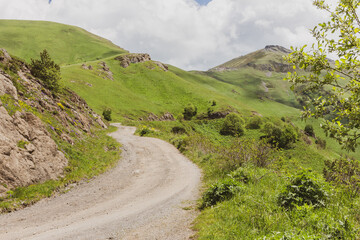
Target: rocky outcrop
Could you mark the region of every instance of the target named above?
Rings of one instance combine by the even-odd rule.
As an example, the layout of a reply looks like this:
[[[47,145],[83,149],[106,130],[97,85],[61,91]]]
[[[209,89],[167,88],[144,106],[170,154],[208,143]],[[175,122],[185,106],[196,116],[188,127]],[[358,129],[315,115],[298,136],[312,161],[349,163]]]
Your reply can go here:
[[[133,63],[133,64],[151,61],[151,59],[150,55],[145,53],[146,54],[132,54],[120,55],[114,59],[120,61],[120,65],[125,68],[129,67],[129,65]],[[152,61],[155,65],[159,66],[162,70],[167,71],[168,71],[168,67],[164,64],[160,62],[156,61]]]
[[[289,54],[290,52],[291,54],[291,50],[281,46],[277,45],[267,45],[264,50],[270,52],[279,52],[284,54],[285,55]]]
[[[90,65],[82,64],[81,68],[82,66],[82,69],[87,70],[93,70],[93,69],[92,65]]]
[[[155,113],[150,113],[146,119],[145,120],[148,121],[175,121],[175,119],[173,115],[171,113],[167,112],[168,113],[165,113],[161,116],[160,117],[154,114]],[[140,118],[139,120],[143,120],[145,119]]]
[[[66,89],[60,94],[55,95],[50,91],[44,87],[40,81],[32,76],[25,63],[12,59],[5,50],[0,50],[0,63],[12,71],[11,76],[0,68],[0,196],[10,189],[20,186],[24,186],[57,178],[63,174],[63,169],[67,165],[68,161],[53,139],[54,138],[73,144],[78,138],[91,133],[93,126],[106,127],[100,116],[96,115],[83,99],[70,90]],[[43,122],[40,117],[45,120]]]
[[[0,191],[0,195],[9,189],[19,186],[24,186],[40,182],[51,179],[55,179],[62,175],[64,168],[68,162],[63,153],[60,151],[41,120],[33,114],[28,112],[17,112],[12,116],[10,116],[4,106],[0,106]]]
[[[105,74],[106,78],[111,79],[109,80],[114,80],[113,75],[113,74],[110,70],[109,66],[104,62],[100,62],[99,64],[100,68],[99,70],[103,73]]]
[[[139,63],[149,61],[151,60],[151,58],[149,54],[125,54],[127,55],[122,55],[115,58],[115,60],[116,60],[120,61],[120,65],[125,68],[126,68],[132,63]]]

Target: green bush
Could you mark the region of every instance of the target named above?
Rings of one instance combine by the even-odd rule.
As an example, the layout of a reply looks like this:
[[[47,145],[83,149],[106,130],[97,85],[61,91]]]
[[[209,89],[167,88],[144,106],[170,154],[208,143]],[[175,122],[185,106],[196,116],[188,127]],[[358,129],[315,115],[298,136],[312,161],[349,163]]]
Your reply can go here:
[[[314,129],[313,126],[308,124],[308,125],[305,126],[304,131],[306,135],[310,136],[315,137]]]
[[[283,207],[288,209],[292,209],[296,206],[303,206],[304,204],[311,205],[315,207],[324,207],[328,195],[320,183],[310,171],[306,171],[304,170],[292,178],[291,182],[287,185],[285,190],[278,196],[278,204]]]
[[[334,183],[336,185],[340,185],[344,186],[355,196],[360,193],[360,161],[356,160],[356,159],[344,156],[340,158],[333,161],[325,161],[325,166],[323,171],[324,177],[327,181]]]
[[[189,103],[184,109],[183,115],[185,120],[191,120],[192,118],[192,117],[196,116],[197,112],[197,107],[196,107],[191,103]]]
[[[185,134],[186,132],[186,131],[184,127],[182,127],[176,126],[172,128],[171,132],[175,134]]]
[[[111,118],[112,110],[108,108],[102,111],[104,112],[102,114],[105,120],[110,121],[112,121],[112,116]]]
[[[31,74],[36,77],[40,79],[48,89],[54,92],[58,92],[60,89],[59,81],[60,83],[61,77],[60,66],[55,63],[50,57],[46,49],[44,49],[40,54],[40,60],[35,59],[31,59],[30,70],[31,68]]]
[[[222,135],[241,136],[244,134],[244,130],[243,126],[245,122],[238,114],[234,113],[229,113],[225,118],[224,123],[220,132]]]
[[[297,138],[298,140],[298,135],[297,131],[294,127],[289,124],[277,126],[276,126],[272,123],[266,123],[264,127],[263,131],[266,135],[263,137],[267,138],[269,143],[275,147],[282,148],[290,148],[292,143],[296,142]]]
[[[229,178],[219,181],[212,185],[210,187],[203,195],[202,200],[202,204],[199,209],[204,209],[204,208],[213,206],[220,202],[231,199],[233,196],[241,190],[241,186],[240,186],[239,182],[238,182],[231,178]]]
[[[249,173],[246,168],[240,167],[239,168],[229,174],[229,178],[230,177],[235,180],[239,182],[248,183],[251,179],[251,177]]]
[[[262,118],[259,116],[254,116],[250,118],[248,124],[246,126],[247,129],[260,129],[262,122]]]

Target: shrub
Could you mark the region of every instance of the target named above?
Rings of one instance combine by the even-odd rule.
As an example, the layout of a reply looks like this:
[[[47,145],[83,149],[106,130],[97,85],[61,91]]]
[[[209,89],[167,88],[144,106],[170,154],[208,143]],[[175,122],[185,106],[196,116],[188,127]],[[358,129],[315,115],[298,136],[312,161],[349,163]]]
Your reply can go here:
[[[223,126],[220,132],[222,135],[241,136],[244,134],[244,129],[243,127],[244,121],[238,114],[234,113],[229,113],[225,118]]]
[[[191,103],[189,103],[184,109],[183,115],[185,120],[191,120],[192,118],[192,117],[196,116],[197,112],[197,107],[196,107]]]
[[[250,118],[248,124],[246,126],[247,129],[260,129],[262,122],[262,118],[259,116],[254,116]]]
[[[31,74],[36,77],[40,79],[48,89],[54,92],[58,92],[60,88],[59,83],[61,79],[60,66],[55,63],[50,57],[46,49],[44,49],[40,54],[40,60],[37,60],[31,59],[30,70],[31,68]]]
[[[346,187],[353,195],[358,195],[360,191],[360,162],[356,159],[344,156],[340,158],[333,161],[325,161],[325,166],[323,171],[324,177],[327,181],[331,182],[337,185],[342,185]]]
[[[236,139],[230,147],[218,147],[217,152],[223,159],[222,163],[222,167],[224,171],[232,171],[241,167],[246,163],[250,163],[257,167],[266,167],[272,163],[273,163],[275,159],[274,154],[276,151],[267,143],[263,141],[259,141],[246,139]]]
[[[275,126],[274,124],[270,123],[266,123],[263,130],[266,134],[267,135],[263,136],[269,140],[267,141],[275,147],[282,148],[290,148],[292,143],[294,143],[298,138],[298,134],[296,130],[292,125],[286,124],[284,128],[284,126]]]
[[[291,209],[296,206],[301,206],[305,204],[309,205],[313,205],[315,207],[324,207],[328,195],[319,182],[319,180],[314,177],[309,170],[304,170],[292,178],[291,182],[287,185],[285,190],[278,196],[278,204],[284,208]]]
[[[141,135],[139,136],[143,136],[150,133],[154,132],[155,130],[154,128],[150,128],[146,126],[142,126],[142,127],[139,134]]]
[[[182,127],[176,126],[172,128],[171,132],[175,134],[182,134],[186,133],[186,131],[184,127]]]
[[[202,204],[199,209],[204,209],[204,208],[213,206],[220,202],[231,199],[233,196],[241,190],[241,187],[239,183],[233,179],[229,178],[227,178],[227,179],[219,181],[212,185],[210,187],[203,195],[202,198]]]
[[[105,120],[110,121],[112,121],[112,116],[111,118],[112,110],[108,108],[105,109],[105,111],[104,109],[102,114]]]
[[[313,126],[308,124],[308,125],[305,126],[304,131],[306,135],[310,136],[315,137],[314,129]]]
[[[229,178],[230,177],[235,180],[240,182],[247,183],[249,182],[251,178],[250,174],[245,170],[248,170],[242,167],[239,167],[239,168],[229,174]]]

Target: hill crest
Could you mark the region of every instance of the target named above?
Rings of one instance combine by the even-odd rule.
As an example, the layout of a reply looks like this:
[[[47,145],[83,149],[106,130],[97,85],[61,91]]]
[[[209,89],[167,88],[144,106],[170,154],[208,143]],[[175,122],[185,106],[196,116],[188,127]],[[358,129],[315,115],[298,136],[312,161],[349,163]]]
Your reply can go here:
[[[284,61],[283,57],[292,51],[282,46],[276,45],[268,45],[262,49],[237,58],[235,58],[225,63],[211,69],[209,71],[221,72],[224,71],[233,71],[248,67],[256,69],[261,71],[280,72],[286,72],[291,71],[291,66]]]

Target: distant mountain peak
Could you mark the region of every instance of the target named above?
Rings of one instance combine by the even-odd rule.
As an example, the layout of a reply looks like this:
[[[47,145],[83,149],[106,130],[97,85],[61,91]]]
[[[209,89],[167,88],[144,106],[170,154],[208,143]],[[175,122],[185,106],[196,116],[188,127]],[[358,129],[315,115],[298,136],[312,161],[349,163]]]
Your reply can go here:
[[[291,52],[291,50],[281,46],[277,45],[268,45],[266,46],[265,47],[265,51],[274,52],[280,52],[286,54],[292,53]]]
[[[284,61],[283,57],[292,51],[282,46],[276,45],[266,45],[265,48],[248,54],[231,60],[225,63],[214,68],[210,69],[210,71],[232,71],[237,70],[243,68],[253,68],[261,71],[272,72],[282,72],[282,73],[286,72],[291,71],[291,67],[288,63]]]

